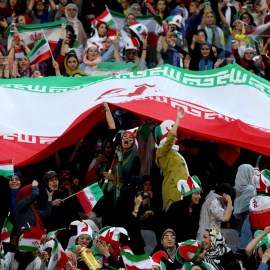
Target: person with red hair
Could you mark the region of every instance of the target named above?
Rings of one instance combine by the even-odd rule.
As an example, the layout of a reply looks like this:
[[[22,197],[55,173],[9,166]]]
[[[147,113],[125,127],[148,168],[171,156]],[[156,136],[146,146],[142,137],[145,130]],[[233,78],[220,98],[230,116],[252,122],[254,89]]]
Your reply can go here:
[[[33,24],[33,22],[31,18],[26,14],[22,14],[18,16],[17,20],[17,24],[22,25],[26,25]]]
[[[44,231],[45,232],[41,219],[41,217],[45,219],[49,217],[51,212],[52,206],[52,199],[53,191],[47,191],[48,196],[48,200],[43,211],[41,210],[35,210],[34,205],[38,198],[39,194],[38,182],[35,179],[31,184],[24,187],[20,190],[16,198],[16,202],[14,210],[15,221],[18,228],[26,227],[30,226],[34,226]]]

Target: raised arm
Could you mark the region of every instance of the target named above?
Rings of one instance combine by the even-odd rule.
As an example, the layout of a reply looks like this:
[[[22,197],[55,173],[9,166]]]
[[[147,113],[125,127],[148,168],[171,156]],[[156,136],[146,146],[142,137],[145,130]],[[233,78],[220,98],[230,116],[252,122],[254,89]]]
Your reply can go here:
[[[113,42],[114,50],[115,62],[120,62],[120,55],[118,49],[117,43],[117,39],[115,39],[111,42]]]
[[[222,1],[223,2],[219,2],[218,5],[218,9],[219,15],[223,25],[223,27],[227,27],[228,25],[228,23],[225,17],[222,12],[222,8],[224,7],[224,2]]]
[[[164,36],[162,36],[161,44],[164,52],[165,54],[167,52],[168,46],[167,41],[166,43],[167,38]]]
[[[28,8],[31,12],[33,10],[34,2],[34,0],[30,0],[30,2],[28,6]]]
[[[105,102],[103,102],[102,105],[105,109],[106,113],[106,119],[110,130],[111,129],[116,129],[115,121],[114,120],[109,107],[107,103]]]
[[[186,113],[183,114],[184,110],[182,106],[178,108],[177,113],[177,117],[174,125],[171,131],[173,134],[177,135],[177,130],[180,122],[184,117]]]
[[[263,237],[270,233],[270,226],[266,227],[265,228],[261,234],[260,234],[250,242],[246,248],[245,252],[246,252],[248,259],[251,259],[253,251],[257,245],[261,240]]]
[[[55,10],[56,8],[56,6],[53,0],[49,0],[52,10]]]
[[[145,61],[146,60],[147,48],[147,40],[145,39],[141,42],[143,42],[143,46],[142,50],[141,61]]]
[[[59,65],[54,59],[52,62],[52,65],[55,70],[56,77],[57,76],[61,76],[61,74],[59,69]]]

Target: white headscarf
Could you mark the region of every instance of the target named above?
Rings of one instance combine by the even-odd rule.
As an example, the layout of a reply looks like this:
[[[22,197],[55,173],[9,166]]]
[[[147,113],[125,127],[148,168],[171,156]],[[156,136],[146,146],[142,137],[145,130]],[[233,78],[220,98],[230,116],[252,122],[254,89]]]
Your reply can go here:
[[[74,4],[70,3],[72,4],[69,4],[66,6],[65,13],[67,21],[72,23],[73,25],[73,26],[75,33],[77,36],[77,38],[79,33],[78,24],[78,17],[77,19],[78,11],[78,7]],[[67,15],[67,9],[70,7],[75,7],[77,11],[75,18],[74,16],[73,18]]]

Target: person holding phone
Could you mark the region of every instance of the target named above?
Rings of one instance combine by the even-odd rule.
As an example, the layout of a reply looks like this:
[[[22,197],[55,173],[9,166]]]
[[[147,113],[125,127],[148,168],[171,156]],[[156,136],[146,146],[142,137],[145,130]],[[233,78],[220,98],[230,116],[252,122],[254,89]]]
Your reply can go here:
[[[8,79],[10,78],[9,69],[8,60],[6,54],[6,52],[3,46],[1,44],[0,47],[0,68],[1,66],[0,78],[4,79]]]

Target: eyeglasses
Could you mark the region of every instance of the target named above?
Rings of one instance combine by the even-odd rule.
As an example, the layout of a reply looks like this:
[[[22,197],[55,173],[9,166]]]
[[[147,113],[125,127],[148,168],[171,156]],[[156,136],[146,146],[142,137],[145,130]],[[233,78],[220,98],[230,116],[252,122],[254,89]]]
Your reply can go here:
[[[91,238],[86,238],[82,236],[79,236],[79,240],[84,241],[84,240],[88,242],[92,241],[91,240]]]
[[[73,9],[68,9],[68,11],[77,11],[75,8]]]
[[[251,19],[247,16],[243,16],[243,19],[249,19],[249,20]]]
[[[136,55],[136,52],[131,52],[127,51],[127,55]]]
[[[253,55],[255,53],[251,52],[245,52],[245,54]]]
[[[136,7],[132,8],[132,10],[140,11],[140,8],[134,8]]]
[[[176,239],[176,236],[170,235],[166,235],[165,234],[164,239]]]

